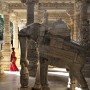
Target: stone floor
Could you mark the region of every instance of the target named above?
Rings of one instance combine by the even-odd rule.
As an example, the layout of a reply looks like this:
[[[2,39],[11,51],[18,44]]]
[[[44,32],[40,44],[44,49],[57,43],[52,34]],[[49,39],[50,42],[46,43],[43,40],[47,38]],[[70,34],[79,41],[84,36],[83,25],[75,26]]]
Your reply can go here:
[[[54,68],[52,69],[53,68],[49,69],[48,76],[50,90],[66,90],[67,85],[68,81],[68,75],[69,75],[66,71],[65,69]],[[15,72],[5,71],[4,74],[0,79],[0,90],[20,90],[20,72]],[[35,78],[33,77],[28,78],[30,79],[29,82],[29,87],[33,87],[34,86]],[[90,86],[90,79],[88,78],[86,79],[89,86]],[[82,89],[76,88],[76,90],[80,90]],[[30,90],[29,88],[28,90]]]

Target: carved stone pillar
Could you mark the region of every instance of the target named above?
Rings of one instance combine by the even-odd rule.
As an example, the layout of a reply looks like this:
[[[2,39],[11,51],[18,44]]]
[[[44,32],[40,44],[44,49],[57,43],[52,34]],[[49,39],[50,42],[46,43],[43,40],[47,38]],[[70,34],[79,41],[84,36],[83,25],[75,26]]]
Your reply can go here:
[[[13,19],[13,46],[15,49],[17,60],[16,65],[19,66],[20,66],[20,58],[19,47],[18,34],[18,20],[16,16],[15,16],[11,19]]]
[[[88,54],[90,54],[90,46],[89,35],[89,22],[87,16],[88,15],[87,11],[89,4],[87,3],[90,3],[90,0],[76,0],[75,5],[75,17],[74,28],[75,32],[74,30],[75,33],[74,33],[76,36],[76,42],[77,40],[79,44],[83,46],[87,49],[89,49],[86,51],[89,51]],[[90,66],[90,61],[89,63],[90,59],[89,56],[87,59],[87,63],[85,64],[82,73],[83,71],[83,74],[85,77],[90,76],[89,73],[90,75],[90,68],[89,70]]]
[[[87,12],[89,4],[88,6],[88,0],[83,0],[81,5],[80,16],[80,23],[81,21],[80,25],[81,23],[80,28],[80,33],[81,39],[80,44],[83,46],[87,47],[89,43],[89,21],[87,17],[88,16],[88,12]]]
[[[30,0],[28,0],[26,4],[27,4],[27,25],[33,23],[34,21],[34,6],[35,2]]]
[[[88,30],[89,23],[87,19],[87,10],[88,6],[87,1],[89,0],[76,0],[75,3],[74,7],[75,5],[74,9],[75,8],[74,12],[75,10],[74,16],[75,14],[74,19],[74,41],[75,41],[81,45],[83,46],[87,46],[89,38],[88,39],[89,35],[89,30],[88,32],[89,28]]]
[[[27,54],[27,58],[29,61],[29,75],[34,76],[36,76],[37,67],[37,63],[38,59],[37,56],[37,52],[36,48],[37,46],[35,41],[31,40],[28,39],[28,47]],[[34,9],[35,1],[28,0],[27,5],[27,25],[33,23],[34,23]]]
[[[10,61],[11,47],[11,39],[10,26],[10,17],[8,13],[5,13],[4,16],[4,28],[3,39],[4,41],[2,49],[3,51],[3,58],[4,56],[3,62],[3,66],[4,70],[9,70],[10,66]]]
[[[27,42],[28,42],[27,51],[27,58],[29,61],[29,68],[28,66],[29,70],[29,75],[34,76],[36,75],[37,63],[37,59],[38,61],[37,57],[37,53],[36,46],[37,46],[35,41],[28,39]],[[27,7],[27,25],[32,24],[30,23],[34,23],[34,6],[37,1],[38,3],[38,0],[20,0],[24,3],[26,3]]]

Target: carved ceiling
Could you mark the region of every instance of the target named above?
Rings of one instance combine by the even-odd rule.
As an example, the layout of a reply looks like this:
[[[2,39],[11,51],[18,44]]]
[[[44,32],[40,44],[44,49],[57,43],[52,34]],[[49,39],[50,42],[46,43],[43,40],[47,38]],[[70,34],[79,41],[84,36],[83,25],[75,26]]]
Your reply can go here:
[[[47,10],[49,14],[49,19],[61,18],[65,18],[67,22],[68,21],[69,22],[71,17],[71,19],[73,19],[74,13],[74,1],[76,0],[39,0],[39,9],[42,10]],[[21,4],[21,0],[0,0],[0,13],[2,13],[2,3],[4,3],[4,6],[6,4],[11,14],[12,13],[13,13],[17,15],[18,17],[18,18],[22,19],[26,19],[26,5],[22,3]],[[62,10],[65,10],[65,12],[62,12]],[[90,7],[88,11],[89,12],[90,12]],[[90,14],[88,15],[89,17]],[[61,13],[60,11],[61,9]]]

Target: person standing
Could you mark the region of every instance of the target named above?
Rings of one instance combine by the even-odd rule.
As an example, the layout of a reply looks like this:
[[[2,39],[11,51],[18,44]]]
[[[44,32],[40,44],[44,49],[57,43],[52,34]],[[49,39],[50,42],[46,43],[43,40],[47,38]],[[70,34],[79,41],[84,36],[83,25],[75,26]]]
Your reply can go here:
[[[17,59],[15,55],[15,50],[14,52],[15,48],[13,46],[12,50],[11,57],[10,63],[11,61],[10,66],[10,71],[19,71],[19,70],[16,65],[16,61]]]

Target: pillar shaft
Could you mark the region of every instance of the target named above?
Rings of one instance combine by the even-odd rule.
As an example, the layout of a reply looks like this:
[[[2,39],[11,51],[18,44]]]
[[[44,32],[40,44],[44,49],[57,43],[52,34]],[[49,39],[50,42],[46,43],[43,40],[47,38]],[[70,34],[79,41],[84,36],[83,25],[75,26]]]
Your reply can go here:
[[[89,38],[89,22],[87,17],[88,13],[87,14],[88,5],[86,1],[84,0],[82,3],[80,13],[81,13],[80,16],[80,23],[81,21],[80,29],[80,33],[81,39],[80,44],[83,46],[88,46]]]
[[[33,23],[34,21],[34,8],[35,2],[33,0],[33,2],[28,0],[27,3],[27,25]]]
[[[4,14],[4,27],[3,40],[4,41],[2,49],[3,51],[3,56],[4,58],[2,62],[3,62],[3,66],[4,70],[9,70],[10,66],[9,68],[10,64],[10,60],[11,46],[11,39],[10,26],[10,18],[9,14]]]
[[[15,49],[17,60],[16,64],[19,66],[20,66],[20,58],[19,47],[18,34],[18,21],[16,15],[13,19],[13,46]]]
[[[28,48],[27,53],[27,58],[29,61],[29,75],[34,76],[36,75],[37,65],[37,59],[38,61],[37,56],[36,43],[35,41],[31,40],[28,39],[27,43],[28,42],[27,50]],[[30,23],[34,23],[34,9],[35,1],[29,0],[27,0],[26,5],[27,3],[27,25],[32,24]]]
[[[75,8],[74,13],[74,41],[75,41],[81,45],[83,46],[87,46],[88,42],[88,40],[89,38],[88,39],[89,35],[88,32],[89,34],[88,28],[89,24],[88,26],[87,13],[87,8],[88,6],[86,1],[84,0],[77,0],[75,1],[74,10]]]

